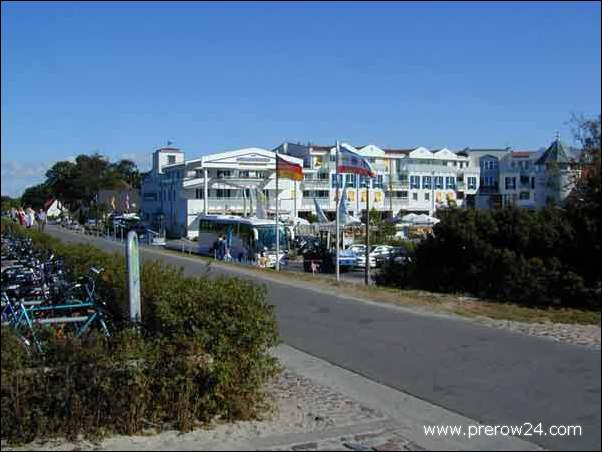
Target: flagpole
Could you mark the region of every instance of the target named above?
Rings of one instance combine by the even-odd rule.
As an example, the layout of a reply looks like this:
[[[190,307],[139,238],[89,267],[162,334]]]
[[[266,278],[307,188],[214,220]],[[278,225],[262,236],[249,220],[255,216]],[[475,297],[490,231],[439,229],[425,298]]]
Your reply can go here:
[[[278,151],[277,147],[275,153],[276,161],[275,165],[276,169],[276,211],[275,215],[276,237],[276,271],[280,271],[279,250],[280,250],[279,241],[279,212],[278,203],[279,187],[278,164]]]
[[[369,207],[369,201],[370,185],[371,181],[369,177],[367,181],[366,194],[367,194],[366,199],[366,218],[365,241],[365,273],[364,277],[365,281],[365,285],[369,285],[370,269],[370,264],[369,257],[370,253],[369,249],[370,247],[369,232],[369,220],[370,222],[369,214],[370,216]]]
[[[335,174],[336,186],[336,204],[335,202],[336,210],[336,246],[335,250],[336,268],[336,280],[339,281],[340,279],[339,254],[340,231],[339,230],[339,212],[340,194],[339,183],[340,185],[338,169],[339,171],[339,149],[340,145],[338,139],[336,142],[336,170]]]

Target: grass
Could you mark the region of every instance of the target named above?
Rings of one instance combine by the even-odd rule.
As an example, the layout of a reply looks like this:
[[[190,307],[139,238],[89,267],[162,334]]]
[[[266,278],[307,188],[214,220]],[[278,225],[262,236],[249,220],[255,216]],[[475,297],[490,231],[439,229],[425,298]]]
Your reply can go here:
[[[469,318],[487,318],[497,320],[506,320],[533,323],[559,323],[591,325],[600,325],[601,319],[601,312],[564,308],[541,308],[524,306],[513,303],[494,302],[460,295],[437,293],[414,290],[403,290],[372,285],[367,287],[360,283],[345,281],[338,282],[330,278],[318,277],[308,273],[286,272],[277,272],[272,269],[263,269],[233,262],[220,262],[216,265],[234,267],[244,272],[260,275],[271,280],[293,283],[298,282],[312,282],[312,287],[335,294],[381,302],[390,303],[419,311],[443,314],[453,314]],[[196,258],[215,265],[216,261],[212,258],[195,255],[190,255]],[[178,256],[183,253],[173,250],[165,250]]]

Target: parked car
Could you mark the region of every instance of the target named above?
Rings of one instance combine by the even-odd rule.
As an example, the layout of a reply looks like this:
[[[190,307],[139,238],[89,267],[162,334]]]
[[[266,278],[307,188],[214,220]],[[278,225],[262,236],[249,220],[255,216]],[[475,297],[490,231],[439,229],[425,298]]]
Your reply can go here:
[[[369,256],[370,268],[375,268],[379,266],[382,262],[384,258],[388,255],[393,247],[386,245],[373,245],[370,249]],[[366,262],[365,253],[357,255],[357,262],[356,266],[361,268],[365,268]]]
[[[347,249],[355,253],[356,255],[365,254],[366,245],[362,244],[354,244],[352,245]]]
[[[407,262],[408,259],[407,252],[404,247],[393,247],[386,253],[381,253],[375,256],[376,262],[376,266],[379,267],[388,263],[392,262],[401,264]]]

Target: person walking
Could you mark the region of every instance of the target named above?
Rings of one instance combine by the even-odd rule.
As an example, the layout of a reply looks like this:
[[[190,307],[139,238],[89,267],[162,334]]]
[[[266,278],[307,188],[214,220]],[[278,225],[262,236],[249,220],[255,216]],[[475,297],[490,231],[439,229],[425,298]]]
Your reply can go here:
[[[27,216],[26,220],[27,228],[30,228],[36,225],[35,216],[35,211],[30,207],[29,207],[26,212],[27,212],[26,216]]]
[[[18,221],[21,226],[25,226],[26,224],[26,216],[24,211],[22,207],[19,207],[16,214],[17,218]]]
[[[43,209],[39,209],[38,216],[37,221],[38,219],[38,227],[39,231],[44,232],[46,225],[47,221],[47,217],[46,213]]]

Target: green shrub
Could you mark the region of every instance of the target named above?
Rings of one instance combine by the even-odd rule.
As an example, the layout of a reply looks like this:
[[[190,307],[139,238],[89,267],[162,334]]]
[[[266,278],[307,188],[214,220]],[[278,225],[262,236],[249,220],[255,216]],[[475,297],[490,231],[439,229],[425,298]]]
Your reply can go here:
[[[408,266],[389,266],[379,276],[377,283],[398,287],[404,287],[446,292],[466,292],[493,300],[509,301],[529,306],[547,306],[600,309],[600,265],[585,265],[583,256],[591,255],[590,247],[596,249],[597,244],[586,245],[579,241],[574,219],[564,211],[557,209],[545,209],[536,213],[518,208],[506,208],[490,211],[450,209],[441,213],[441,222],[434,227],[434,232],[415,248],[413,264]]]
[[[139,331],[119,324],[110,339],[94,333],[81,340],[62,341],[53,334],[44,334],[45,354],[28,356],[11,330],[2,328],[2,438],[14,442],[50,436],[65,436],[73,438],[80,434],[96,435],[110,432],[129,434],[140,432],[146,425],[166,425],[186,431],[217,416],[226,419],[249,419],[257,416],[264,400],[262,385],[279,371],[278,364],[267,352],[279,341],[273,307],[265,302],[265,288],[244,280],[231,278],[185,278],[180,270],[156,261],[142,263],[141,290],[143,330]],[[124,257],[110,254],[88,245],[64,244],[44,234],[2,223],[3,231],[31,236],[36,247],[44,248],[64,257],[65,263],[74,275],[83,274],[92,264],[106,268],[98,290],[118,317],[126,317],[128,303]]]

